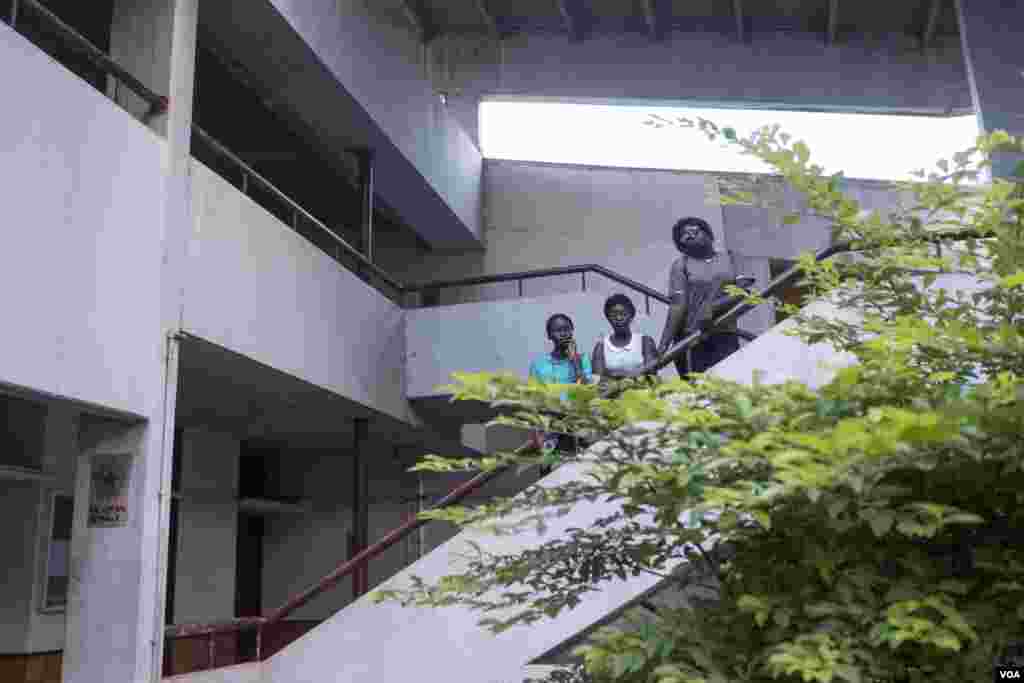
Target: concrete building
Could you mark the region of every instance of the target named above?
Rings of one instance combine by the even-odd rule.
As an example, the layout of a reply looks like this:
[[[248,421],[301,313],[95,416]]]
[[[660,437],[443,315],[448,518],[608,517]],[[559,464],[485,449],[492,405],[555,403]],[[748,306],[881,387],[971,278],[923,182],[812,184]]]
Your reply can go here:
[[[974,110],[982,127],[1024,134],[1023,58],[1014,38],[1024,24],[1024,8],[1011,0],[915,0],[911,2],[600,0],[340,0],[12,0],[0,26],[0,60],[8,85],[0,112],[0,181],[5,189],[0,251],[0,491],[5,549],[0,556],[0,681],[152,681],[175,674],[188,681],[518,681],[523,666],[543,658],[656,585],[634,581],[610,587],[567,618],[497,638],[478,631],[472,613],[373,607],[359,595],[402,571],[437,576],[457,551],[450,529],[427,526],[373,559],[368,569],[264,630],[258,645],[247,632],[166,640],[166,627],[258,616],[272,611],[462,480],[404,471],[423,452],[476,455],[513,437],[481,429],[473,415],[438,391],[453,370],[525,370],[530,357],[544,350],[543,321],[554,310],[572,311],[583,341],[603,331],[600,301],[613,290],[645,301],[637,327],[656,334],[665,306],[646,292],[665,288],[667,228],[681,215],[702,215],[761,284],[802,250],[827,245],[825,226],[809,223],[783,230],[772,213],[705,204],[708,174],[484,160],[478,146],[477,107],[487,97],[915,113],[934,116]],[[770,360],[773,375],[812,377],[821,349],[805,349],[780,333],[769,308],[747,315],[740,326],[762,336],[725,362],[722,372],[741,379]],[[853,181],[850,189],[872,207],[893,200],[883,183]],[[477,495],[519,490],[536,477],[495,481]],[[622,276],[619,280],[569,267],[595,263]],[[498,277],[542,269],[564,269],[543,279]],[[1018,159],[1000,158],[993,172],[1008,175]],[[569,521],[577,525],[598,510],[579,510]]]

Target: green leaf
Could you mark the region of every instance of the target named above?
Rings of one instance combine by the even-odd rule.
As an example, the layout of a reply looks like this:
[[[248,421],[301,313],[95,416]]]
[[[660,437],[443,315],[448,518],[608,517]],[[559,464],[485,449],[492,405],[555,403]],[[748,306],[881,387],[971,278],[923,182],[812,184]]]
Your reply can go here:
[[[873,510],[870,515],[865,515],[873,532],[876,537],[880,538],[888,533],[891,529],[895,520],[895,515],[892,511],[886,510]]]
[[[753,414],[753,407],[749,398],[745,396],[739,396],[736,400],[735,404],[736,404],[737,411],[741,418],[746,420],[751,418]]]
[[[793,144],[793,150],[796,154],[799,161],[802,164],[807,162],[810,155],[810,151],[807,145],[803,141],[799,141]]]
[[[1008,289],[1024,285],[1024,270],[1020,270],[1010,275],[1004,276],[1000,281],[1001,286]]]

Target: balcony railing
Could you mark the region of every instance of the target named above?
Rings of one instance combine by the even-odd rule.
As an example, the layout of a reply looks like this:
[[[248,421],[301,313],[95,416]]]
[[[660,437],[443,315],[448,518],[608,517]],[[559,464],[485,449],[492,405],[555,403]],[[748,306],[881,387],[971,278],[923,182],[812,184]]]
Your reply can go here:
[[[12,28],[18,31],[19,21],[24,21],[29,13],[38,18],[60,38],[64,46],[84,57],[100,73],[114,78],[115,87],[104,88],[102,84],[92,83],[106,92],[113,101],[117,102],[119,91],[118,85],[126,87],[150,107],[144,118],[148,119],[166,110],[168,102],[167,98],[154,92],[117,63],[85,37],[42,4],[36,0],[12,0],[7,18]]]

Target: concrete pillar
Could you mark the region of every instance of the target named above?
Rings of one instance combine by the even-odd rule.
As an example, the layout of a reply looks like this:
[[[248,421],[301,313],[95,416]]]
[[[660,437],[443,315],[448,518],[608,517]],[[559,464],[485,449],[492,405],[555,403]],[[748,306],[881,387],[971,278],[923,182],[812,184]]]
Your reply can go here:
[[[1002,129],[1015,136],[1024,136],[1024,53],[1020,46],[1020,35],[1024,28],[1024,5],[1017,0],[957,0],[962,46],[974,106],[976,110],[980,129],[986,132]],[[992,176],[997,177],[1013,176],[1016,165],[1024,160],[1024,154],[999,153],[993,159]]]
[[[161,678],[172,455],[177,378],[177,344],[175,333],[180,328],[188,240],[192,230],[189,148],[193,97],[198,0],[116,0],[111,43],[112,57],[157,93],[169,97],[168,111],[148,123],[167,138],[163,149],[164,191],[162,204],[153,207],[153,223],[141,228],[159,231],[164,245],[161,263],[152,264],[161,271],[161,301],[152,303],[161,309],[161,329],[154,331],[154,365],[137,379],[147,395],[143,422],[131,425],[83,421],[78,469],[63,672],[63,682],[108,681],[156,682]],[[115,489],[121,493],[104,504],[114,505],[116,514],[107,514],[89,503],[91,493],[108,494]]]
[[[68,682],[101,680],[152,681],[147,672],[153,669],[152,629],[140,630],[140,626],[151,621],[156,610],[156,596],[143,589],[142,575],[153,565],[140,552],[144,536],[158,534],[147,490],[159,452],[159,431],[145,424],[131,426],[106,422],[86,424],[79,441],[86,447],[79,456],[75,490],[75,515],[72,536],[65,649],[63,659],[63,681]]]

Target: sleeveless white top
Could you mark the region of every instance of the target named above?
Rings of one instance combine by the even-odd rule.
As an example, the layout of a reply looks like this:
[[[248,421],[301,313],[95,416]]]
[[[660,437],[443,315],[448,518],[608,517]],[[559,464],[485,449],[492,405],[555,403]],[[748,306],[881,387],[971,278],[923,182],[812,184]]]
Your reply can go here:
[[[642,334],[633,333],[629,342],[625,347],[618,347],[611,342],[611,334],[603,337],[605,367],[610,370],[617,370],[626,371],[639,369],[644,364]]]

